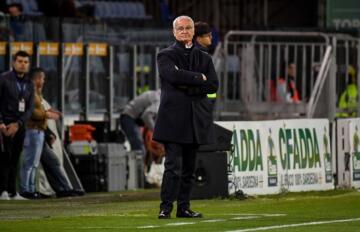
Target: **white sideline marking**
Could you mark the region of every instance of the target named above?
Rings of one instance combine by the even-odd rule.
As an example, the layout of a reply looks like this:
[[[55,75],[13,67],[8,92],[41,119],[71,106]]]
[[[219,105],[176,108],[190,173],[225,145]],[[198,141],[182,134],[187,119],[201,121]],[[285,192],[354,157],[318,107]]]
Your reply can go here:
[[[330,224],[334,223],[351,222],[356,221],[360,221],[360,218],[353,218],[349,219],[338,220],[322,221],[318,221],[301,223],[293,224],[288,224],[271,226],[263,227],[252,228],[236,230],[226,231],[229,232],[239,232],[258,231],[262,231],[275,229],[284,228],[297,227],[313,225]]]
[[[221,222],[226,221],[225,219],[224,219],[212,219],[208,220],[201,221],[199,222],[206,223]]]
[[[169,223],[165,225],[167,226],[174,226],[189,225],[196,224],[196,222],[180,222],[176,223]]]
[[[233,220],[243,220],[252,219],[261,218],[258,216],[245,216],[241,217],[237,217],[231,218]]]
[[[149,226],[140,226],[136,228],[140,229],[144,229],[153,228],[157,228],[161,226],[147,225]]]
[[[95,226],[89,226],[87,227],[76,227],[76,229],[81,229],[85,230],[89,229],[93,230],[94,229],[123,229],[127,227],[122,227],[112,226],[108,227],[110,226],[105,227]],[[65,229],[74,229],[74,227],[68,227]]]
[[[244,213],[236,213],[232,214],[224,214],[222,215],[235,216],[257,216],[272,217],[276,217],[285,216],[288,214],[279,214],[281,213],[273,214],[260,214]]]
[[[261,216],[270,217],[277,217],[286,216],[286,214],[261,214]]]

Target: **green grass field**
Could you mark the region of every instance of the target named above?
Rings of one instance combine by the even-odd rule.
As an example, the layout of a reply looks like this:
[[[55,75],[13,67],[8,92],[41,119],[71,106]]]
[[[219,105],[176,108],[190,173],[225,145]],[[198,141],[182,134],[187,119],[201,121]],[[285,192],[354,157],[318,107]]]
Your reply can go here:
[[[354,232],[360,231],[360,191],[338,190],[322,192],[293,193],[249,198],[245,200],[229,199],[197,200],[192,202],[192,208],[203,213],[205,218],[199,219],[176,219],[174,211],[171,220],[157,220],[158,206],[158,190],[146,190],[116,193],[89,194],[79,198],[58,199],[31,201],[0,201],[0,232],[14,231],[18,232],[33,231],[80,231],[84,232],[97,231],[204,231],[301,231],[310,232],[314,231],[339,232],[345,231]]]

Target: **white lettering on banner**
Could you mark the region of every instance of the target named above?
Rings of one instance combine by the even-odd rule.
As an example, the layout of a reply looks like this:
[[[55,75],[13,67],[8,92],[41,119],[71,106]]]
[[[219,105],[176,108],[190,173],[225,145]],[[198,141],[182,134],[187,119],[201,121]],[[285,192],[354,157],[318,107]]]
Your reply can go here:
[[[311,172],[310,173],[306,173],[300,174],[301,173],[293,174],[282,174],[280,180],[281,183],[286,186],[292,186],[311,185],[322,184],[322,182],[321,173]]]
[[[333,19],[332,21],[336,29],[347,28],[360,28],[360,20],[358,19]]]
[[[262,188],[263,186],[263,176],[259,175],[255,175],[251,176],[244,176],[238,177],[240,176],[234,177],[230,177],[229,180],[238,188],[243,189],[258,188]]]

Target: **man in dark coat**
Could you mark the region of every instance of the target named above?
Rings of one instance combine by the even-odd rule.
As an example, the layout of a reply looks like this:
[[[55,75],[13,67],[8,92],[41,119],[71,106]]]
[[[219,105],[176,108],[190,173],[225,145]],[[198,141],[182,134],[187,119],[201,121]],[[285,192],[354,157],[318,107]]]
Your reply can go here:
[[[155,126],[154,139],[164,144],[165,150],[165,168],[161,190],[161,201],[159,219],[164,219],[169,218],[173,207],[173,202],[177,199],[177,217],[185,217],[189,218],[202,217],[200,213],[193,212],[190,208],[190,195],[193,179],[193,175],[195,167],[196,151],[200,144],[214,143],[213,127],[212,106],[210,101],[206,96],[210,93],[216,93],[218,86],[218,81],[211,57],[206,53],[195,47],[193,43],[194,29],[194,22],[189,16],[180,16],[173,21],[173,32],[176,42],[171,46],[161,51],[158,55],[157,59],[159,72],[161,80],[161,94],[159,111]]]
[[[13,55],[13,70],[5,73],[1,74],[0,79],[0,195],[0,200],[7,200],[11,199],[16,200],[24,200],[16,191],[17,167],[20,155],[22,151],[23,147],[25,132],[25,124],[32,114],[34,107],[34,88],[32,83],[29,79],[27,75],[29,69],[30,61],[29,54],[24,51],[19,51]]]

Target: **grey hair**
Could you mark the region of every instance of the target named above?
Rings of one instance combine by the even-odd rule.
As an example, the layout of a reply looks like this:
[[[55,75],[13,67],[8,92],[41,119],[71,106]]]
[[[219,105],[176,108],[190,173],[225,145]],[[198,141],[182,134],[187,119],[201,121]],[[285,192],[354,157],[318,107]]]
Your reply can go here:
[[[177,22],[178,21],[182,19],[187,19],[191,21],[194,26],[194,22],[192,18],[188,16],[184,15],[181,16],[178,16],[178,17],[174,19],[173,24],[173,28],[174,30]]]

